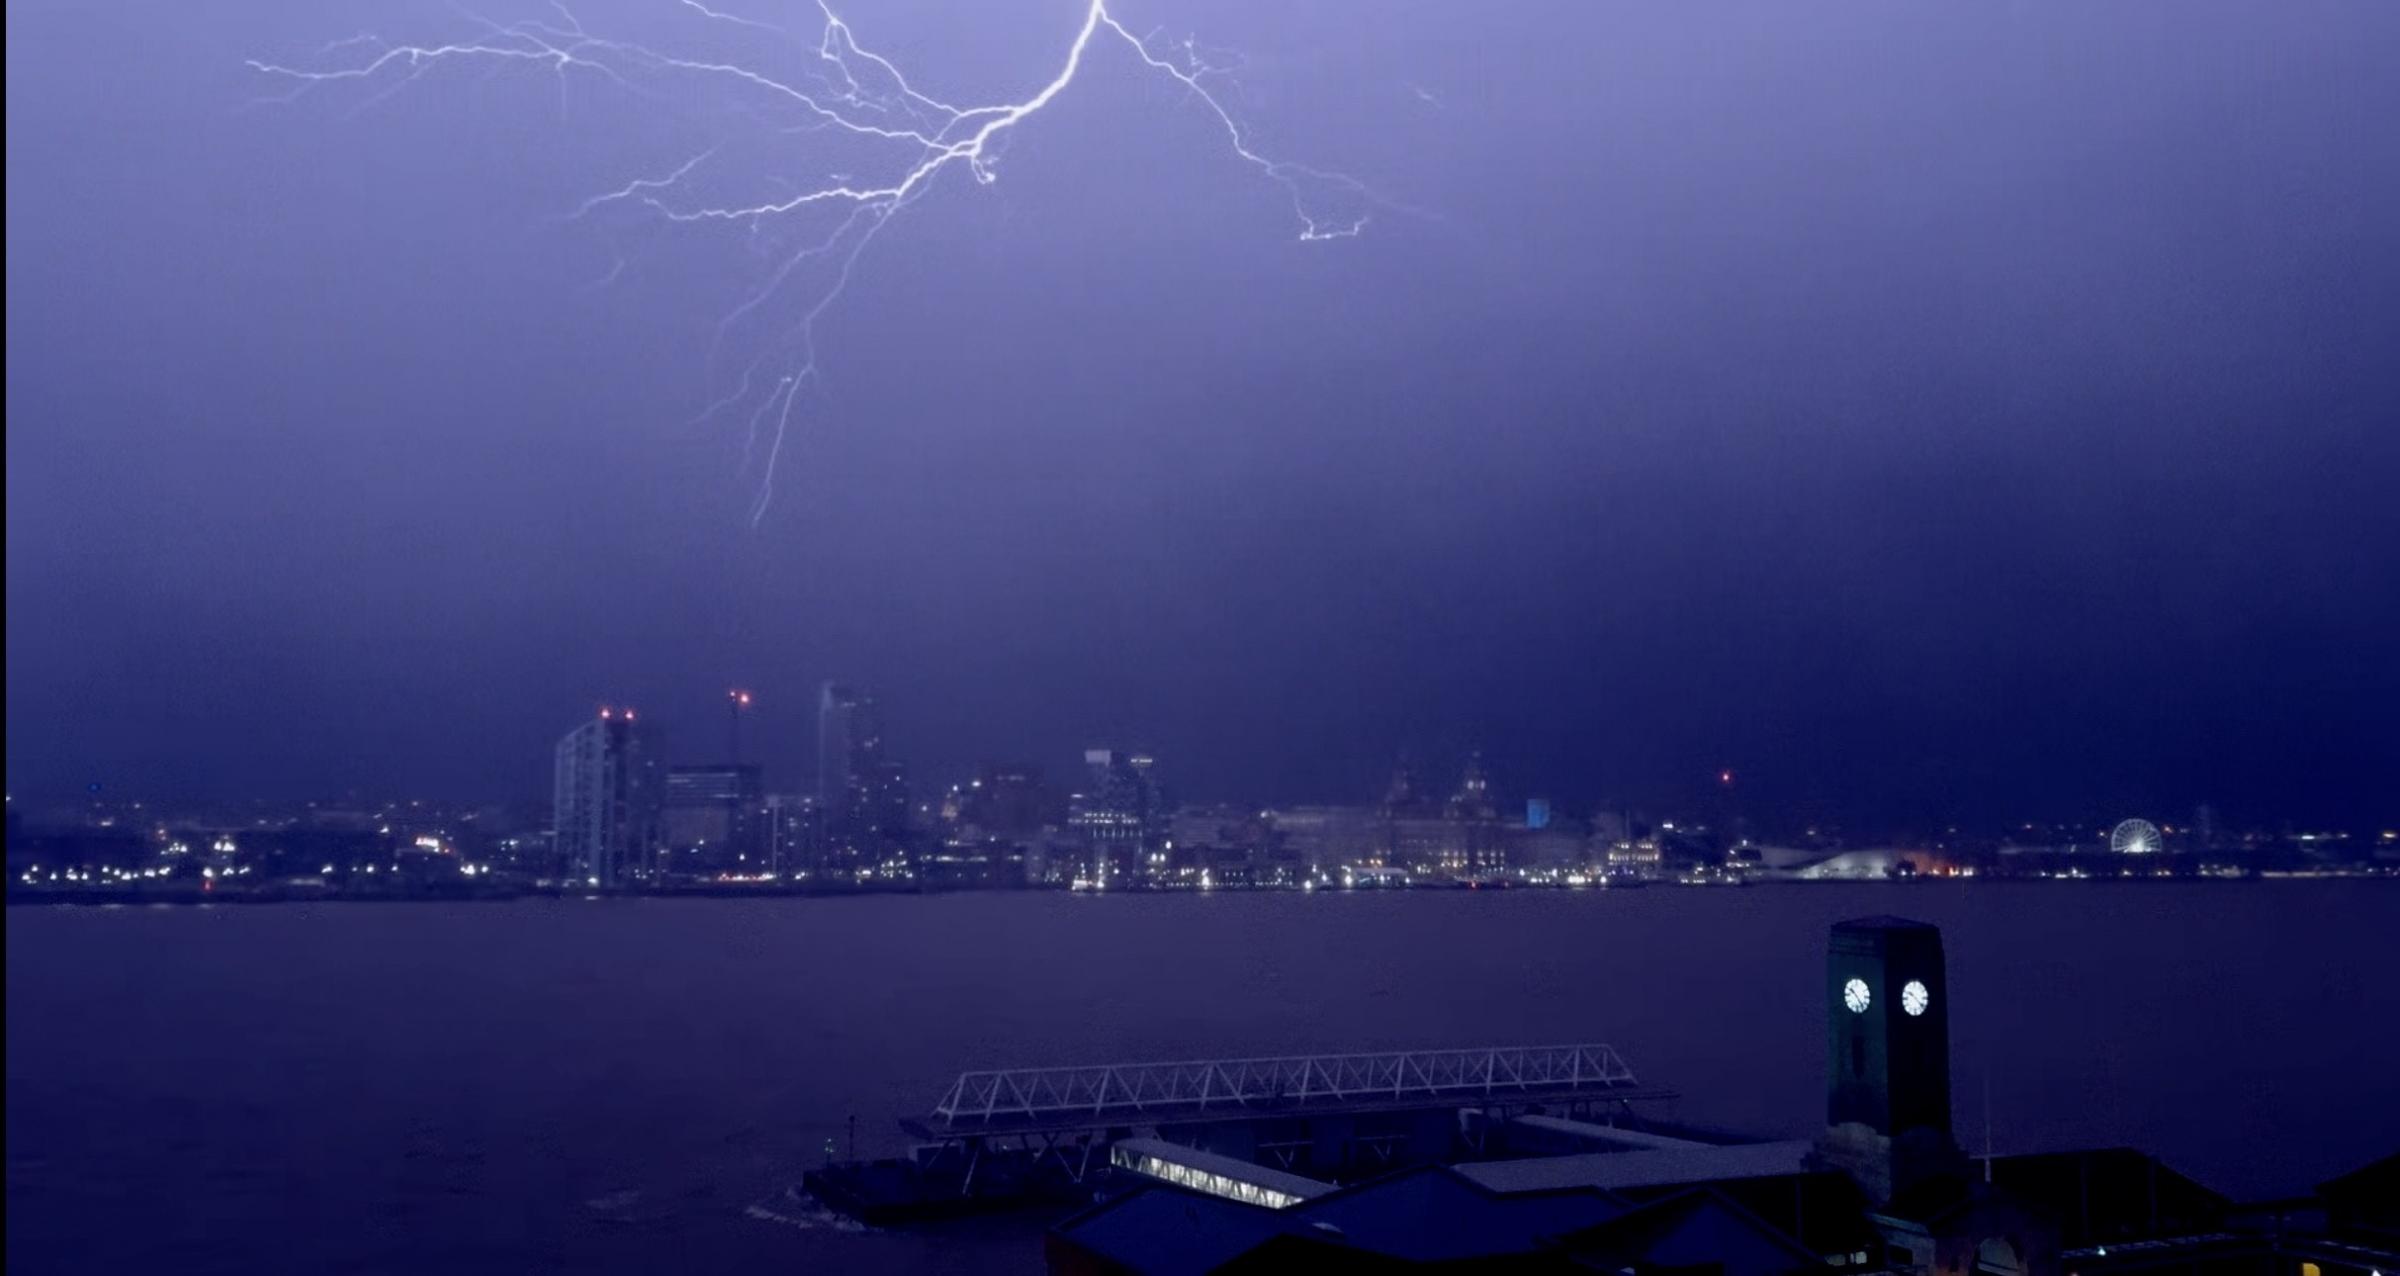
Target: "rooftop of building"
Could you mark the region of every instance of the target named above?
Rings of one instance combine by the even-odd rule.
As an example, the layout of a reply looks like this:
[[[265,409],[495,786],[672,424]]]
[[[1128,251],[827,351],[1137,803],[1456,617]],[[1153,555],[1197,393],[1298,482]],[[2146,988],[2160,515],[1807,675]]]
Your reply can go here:
[[[1213,1271],[1275,1237],[1305,1226],[1291,1211],[1277,1211],[1162,1185],[1140,1188],[1092,1207],[1058,1226],[1049,1244],[1054,1254],[1062,1247],[1128,1269],[1161,1276],[1194,1276]]]
[[[1703,1264],[1721,1276],[1765,1276],[1824,1266],[1826,1258],[1713,1187],[1696,1187],[1669,1194],[1606,1222],[1558,1238],[1557,1247],[1584,1266],[1607,1270],[1686,1269]]]
[[[2066,1246],[2097,1244],[2216,1226],[2232,1206],[2228,1198],[2163,1165],[2157,1158],[2130,1148],[2100,1148],[1991,1158],[1987,1180],[1979,1173],[1937,1176],[1903,1189],[1878,1213],[1922,1224],[1935,1224],[1995,1193],[2004,1195],[2054,1221]]]
[[[1307,1271],[1460,1270],[1488,1271],[1669,1270],[1704,1261],[1728,1276],[1767,1276],[1823,1266],[1830,1255],[1878,1250],[1854,1203],[1837,1247],[1795,1236],[1784,1224],[1749,1207],[1748,1199],[1772,1200],[1775,1192],[1718,1185],[1683,1186],[1636,1200],[1588,1189],[1521,1195],[1494,1194],[1452,1168],[1426,1167],[1397,1172],[1279,1212],[1163,1186],[1146,1186],[1067,1221],[1052,1235],[1053,1260],[1068,1256],[1105,1269],[1162,1273]],[[1834,1213],[1832,1197],[1818,1196],[1815,1207]],[[1797,1209],[1793,1183],[1778,1187]]]
[[[1289,1211],[1316,1232],[1340,1239],[1344,1244],[1415,1262],[1437,1262],[1532,1251],[1546,1238],[1596,1224],[1626,1212],[1627,1205],[1595,1190],[1582,1189],[1511,1195],[1492,1191],[1458,1169],[1436,1166],[1405,1170],[1321,1196]]]
[[[1583,1153],[1471,1163],[1459,1166],[1459,1172],[1493,1192],[1505,1193],[1554,1191],[1577,1187],[1612,1190],[1797,1173],[1806,1169],[1814,1146],[1805,1140],[1723,1146],[1695,1146]]]
[[[1844,931],[1935,931],[1939,929],[1933,924],[1892,915],[1872,915],[1836,923],[1834,929]]]
[[[2337,1204],[2380,1204],[2380,1215],[2388,1220],[2400,1212],[2400,1153],[2396,1153],[2321,1184],[2317,1190],[2318,1197]]]
[[[1804,1248],[1818,1254],[1851,1253],[1879,1248],[1882,1239],[1866,1213],[1871,1202],[1850,1175],[1837,1170],[1814,1170],[1805,1172],[1713,1181],[1709,1188],[1801,1243]],[[1621,1189],[1613,1193],[1631,1202],[1646,1203],[1689,1190],[1686,1184]]]

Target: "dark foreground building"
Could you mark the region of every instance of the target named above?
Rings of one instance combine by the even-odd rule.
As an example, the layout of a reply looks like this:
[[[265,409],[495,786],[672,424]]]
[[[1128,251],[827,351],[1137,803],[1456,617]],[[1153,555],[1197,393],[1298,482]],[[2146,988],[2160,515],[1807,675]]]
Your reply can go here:
[[[1111,1157],[1128,1190],[1065,1221],[1048,1237],[1048,1267],[1060,1276],[1226,1272],[1602,1272],[1652,1276],[1768,1276],[1804,1272],[2103,1276],[2131,1272],[2282,1276],[2400,1276],[2400,1156],[2325,1184],[2310,1198],[2241,1207],[2133,1149],[1969,1159],[1951,1133],[1946,971],[1939,931],[1922,923],[1881,916],[1836,925],[1827,956],[1827,1129],[1814,1141],[1764,1142],[1643,1122],[1622,1111],[1577,1119],[1518,1108],[1455,1108],[1456,1154],[1340,1186],[1308,1177],[1287,1157],[1283,1167],[1154,1138],[1120,1138]]]

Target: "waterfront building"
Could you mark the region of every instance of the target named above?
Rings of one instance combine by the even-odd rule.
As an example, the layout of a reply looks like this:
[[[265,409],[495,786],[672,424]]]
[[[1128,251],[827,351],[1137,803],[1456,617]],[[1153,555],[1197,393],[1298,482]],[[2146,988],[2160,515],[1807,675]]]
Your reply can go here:
[[[1085,751],[1086,776],[1083,789],[1069,803],[1068,825],[1089,853],[1093,880],[1100,881],[1142,874],[1147,870],[1150,855],[1164,850],[1168,840],[1169,812],[1155,775],[1155,760],[1147,753],[1094,747]]]
[[[1589,820],[1588,836],[1595,845],[1594,862],[1605,859],[1606,849],[1629,838],[1630,822],[1625,814],[1617,810],[1602,809],[1594,813]]]
[[[779,877],[816,870],[823,834],[822,810],[814,796],[775,794],[764,797],[762,806],[768,870]]]
[[[601,709],[598,715],[567,733],[555,750],[553,808],[555,848],[570,875],[603,889],[627,885],[650,875],[660,845],[664,784],[662,733],[629,710]]]
[[[1509,867],[1509,852],[1502,830],[1497,803],[1490,791],[1480,752],[1473,752],[1466,761],[1458,788],[1446,805],[1443,817],[1451,827],[1440,857],[1446,870],[1483,875]]]
[[[978,834],[1010,840],[1029,840],[1064,818],[1063,807],[1045,781],[1042,769],[1031,764],[984,762],[972,781],[953,790],[952,820]]]
[[[821,685],[817,723],[818,803],[827,816],[829,826],[840,827],[855,809],[865,788],[867,777],[880,758],[882,744],[880,714],[872,697],[856,687],[830,680]]]
[[[1591,846],[1588,833],[1577,823],[1546,814],[1541,823],[1505,827],[1500,830],[1500,840],[1506,863],[1513,869],[1530,874],[1559,875],[1588,868]]]
[[[1478,752],[1469,755],[1456,788],[1446,801],[1426,798],[1411,767],[1405,762],[1397,768],[1378,809],[1375,845],[1367,854],[1352,861],[1357,867],[1396,868],[1421,877],[1487,876],[1509,868],[1511,844],[1509,831],[1503,824]]]
[[[818,722],[818,799],[824,833],[820,861],[825,867],[848,871],[870,869],[886,877],[905,874],[916,822],[907,766],[887,755],[882,717],[874,697],[865,691],[839,682],[826,682],[820,690]]]
[[[1001,838],[959,834],[941,839],[917,858],[916,867],[921,885],[928,890],[969,889],[1012,889],[1028,885],[1028,850],[1023,844]]]
[[[1266,856],[1280,839],[1266,812],[1248,807],[1215,804],[1179,807],[1164,818],[1164,833],[1140,855],[1141,874],[1153,885],[1223,885],[1233,881],[1249,884],[1251,861]]]
[[[672,873],[722,873],[751,874],[766,871],[769,858],[766,834],[767,814],[760,767],[747,764],[715,764],[673,767],[667,772],[662,824]]]
[[[905,843],[916,824],[913,798],[906,763],[879,756],[872,763],[862,768],[851,816],[857,832],[875,846],[887,848]]]
[[[1612,875],[1638,879],[1649,879],[1659,876],[1663,869],[1663,850],[1655,838],[1619,841],[1608,847],[1605,857],[1606,870]]]
[[[1267,814],[1284,853],[1314,877],[1324,877],[1348,865],[1381,865],[1385,851],[1375,808],[1358,806],[1305,805],[1276,808]]]

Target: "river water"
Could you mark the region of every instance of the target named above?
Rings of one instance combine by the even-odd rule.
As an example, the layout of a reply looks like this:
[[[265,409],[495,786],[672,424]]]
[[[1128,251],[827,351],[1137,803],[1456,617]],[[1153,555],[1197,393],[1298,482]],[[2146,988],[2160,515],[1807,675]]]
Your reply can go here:
[[[897,1116],[924,1111],[962,1068],[1418,1047],[1609,1042],[1645,1080],[1679,1089],[1674,1116],[1788,1137],[1811,1133],[1822,1118],[1822,941],[1833,920],[1890,911],[1941,924],[1949,950],[1956,1120],[1962,1143],[2001,1151],[2140,1145],[2218,1189],[2248,1197],[2294,1192],[2400,1146],[2400,884],[2296,881],[2234,884],[1953,883],[1620,891],[1086,896],[1003,894],[831,899],[532,901],[473,904],[12,908],[7,912],[7,1265],[18,1276],[49,1272],[1040,1271],[1037,1223],[1001,1220],[882,1234],[797,1209],[781,1192],[833,1142],[869,1155],[903,1149]]]

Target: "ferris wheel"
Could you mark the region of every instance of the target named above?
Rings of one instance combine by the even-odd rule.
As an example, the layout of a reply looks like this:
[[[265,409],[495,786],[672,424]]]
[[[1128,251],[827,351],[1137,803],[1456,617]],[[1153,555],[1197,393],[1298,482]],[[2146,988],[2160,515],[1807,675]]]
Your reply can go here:
[[[2110,835],[2110,851],[2120,854],[2148,854],[2163,850],[2163,841],[2159,829],[2147,820],[2132,817],[2117,824]]]

